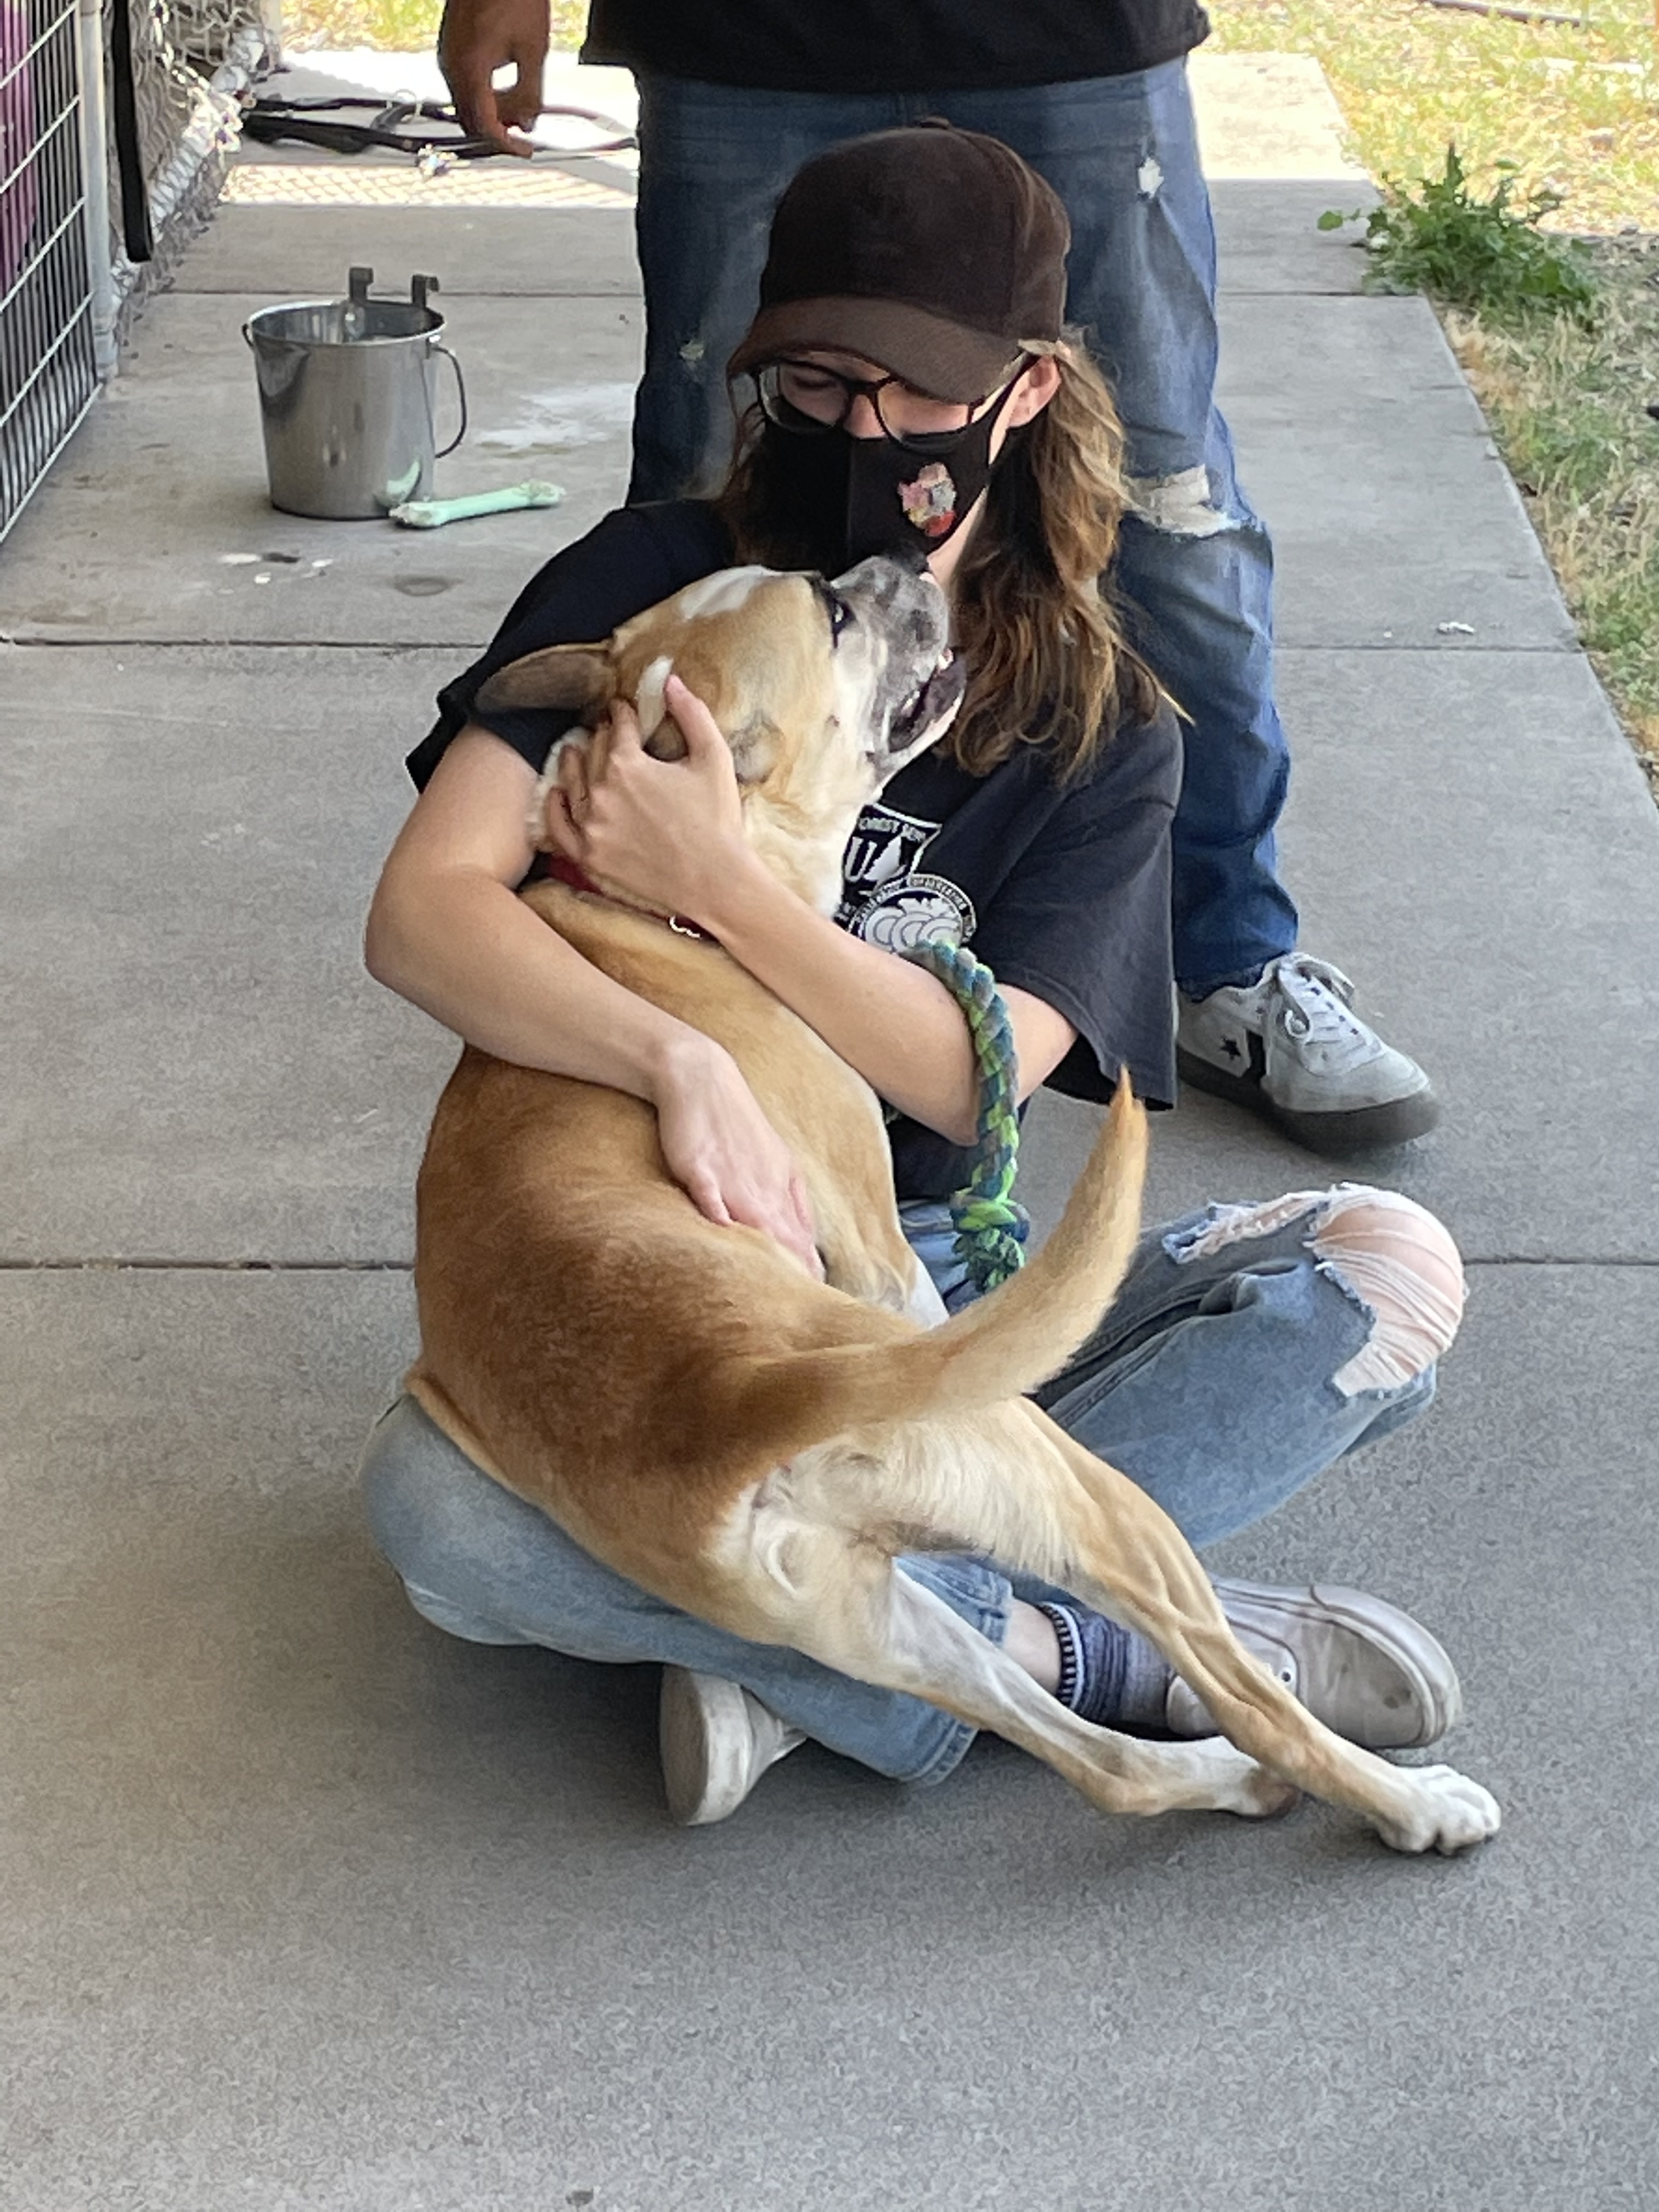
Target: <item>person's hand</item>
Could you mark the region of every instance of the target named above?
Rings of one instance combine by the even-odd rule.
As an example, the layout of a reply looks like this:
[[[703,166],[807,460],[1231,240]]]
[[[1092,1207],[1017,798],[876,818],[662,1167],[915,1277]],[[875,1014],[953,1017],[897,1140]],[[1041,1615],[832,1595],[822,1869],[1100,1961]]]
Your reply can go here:
[[[637,717],[629,703],[618,701],[588,747],[566,746],[559,757],[557,788],[550,794],[546,819],[548,844],[592,877],[614,884],[629,896],[658,909],[712,927],[708,902],[754,859],[744,835],[738,788],[729,748],[708,710],[677,678],[669,678],[666,696],[672,717],[686,742],[685,757],[671,763],[657,760],[644,750]]]
[[[657,1112],[659,1139],[669,1172],[708,1220],[722,1225],[739,1224],[763,1231],[799,1260],[815,1280],[823,1279],[809,1200],[791,1152],[766,1117],[731,1054],[699,1033],[690,1030],[652,1098]]]
[[[504,152],[528,158],[533,149],[520,133],[528,131],[541,113],[543,69],[550,41],[549,0],[447,0],[438,36],[437,58],[463,129],[471,136],[489,139]],[[493,71],[507,65],[515,68],[514,83],[497,92],[492,84]]]

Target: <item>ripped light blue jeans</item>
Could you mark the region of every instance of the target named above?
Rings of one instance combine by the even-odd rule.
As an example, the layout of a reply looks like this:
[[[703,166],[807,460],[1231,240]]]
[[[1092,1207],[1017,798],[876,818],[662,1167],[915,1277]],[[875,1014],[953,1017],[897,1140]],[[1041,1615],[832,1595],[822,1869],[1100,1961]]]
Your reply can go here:
[[[1200,1547],[1255,1522],[1341,1456],[1385,1435],[1427,1406],[1434,1392],[1433,1365],[1395,1376],[1356,1277],[1314,1249],[1325,1209],[1310,1194],[1269,1210],[1212,1207],[1143,1238],[1121,1292],[1093,1337],[1036,1396],[1069,1433],[1134,1479]],[[664,1604],[587,1555],[545,1516],[482,1474],[404,1397],[375,1425],[361,1469],[371,1531],[421,1613],[449,1633],[479,1643],[538,1644],[592,1662],[672,1663],[734,1679],[809,1736],[888,1777],[921,1784],[941,1781],[963,1759],[975,1731],[923,1701],[855,1681],[787,1649],[752,1644]],[[1063,1599],[1065,1593],[975,1557],[907,1557],[901,1566],[991,1640],[1005,1639],[1012,1600]],[[950,1307],[971,1298],[943,1205],[902,1208],[908,1238]]]
[[[648,74],[640,79],[641,169],[635,227],[647,303],[647,360],[636,404],[630,501],[668,499],[717,477],[732,433],[724,365],[755,313],[771,214],[786,183],[804,161],[845,138],[935,116],[1003,140],[1045,177],[1065,203],[1072,228],[1066,307],[1110,381],[1126,431],[1133,510],[1125,520],[1114,577],[1120,592],[1145,618],[1139,642],[1187,714],[1185,780],[1174,827],[1173,912],[1176,981],[1189,997],[1251,981],[1297,942],[1297,910],[1276,874],[1274,830],[1286,798],[1289,757],[1273,692],[1272,543],[1238,483],[1229,428],[1217,408],[1216,243],[1183,60],[1124,76],[989,90],[856,95],[732,88]]]

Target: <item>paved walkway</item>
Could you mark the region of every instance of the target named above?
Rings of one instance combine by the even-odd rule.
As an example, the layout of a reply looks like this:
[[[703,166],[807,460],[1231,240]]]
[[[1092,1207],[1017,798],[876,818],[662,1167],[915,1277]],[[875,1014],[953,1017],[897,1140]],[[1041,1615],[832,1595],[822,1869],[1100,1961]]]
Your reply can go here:
[[[1385,1171],[1446,1214],[1472,1259],[1472,1310],[1432,1417],[1217,1556],[1230,1569],[1370,1583],[1419,1609],[1456,1649],[1470,1703],[1454,1753],[1506,1806],[1504,1836],[1469,1863],[1401,1863],[1321,1808],[1273,1826],[1104,1820],[1020,1756],[989,1744],[939,1793],[899,1793],[811,1750],[789,1760],[728,1826],[690,1835],[665,1824],[653,1751],[653,1677],[447,1643],[409,1613],[360,1530],[349,1474],[360,1435],[410,1347],[410,1190],[447,1042],[361,975],[354,941],[378,860],[406,802],[398,764],[440,678],[473,651],[526,572],[617,497],[640,324],[621,167],[577,165],[568,205],[231,204],[200,243],[0,560],[9,1059],[4,1312],[11,1798],[9,2006],[16,2014],[13,2203],[35,2212],[505,2212],[592,2204],[597,2212],[979,2212],[1027,2202],[1070,2212],[1609,2211],[1659,2202],[1653,2123],[1657,1932],[1648,1741],[1655,1705],[1659,824],[1465,386],[1421,302],[1355,296],[1356,256],[1311,219],[1352,193],[1266,148],[1253,179],[1213,149],[1225,259],[1226,403],[1282,558],[1282,686],[1299,768],[1285,847],[1311,946],[1361,976],[1367,1006],[1437,1073],[1447,1124]],[[387,282],[434,269],[475,390],[475,430],[447,486],[556,475],[566,507],[428,536],[284,518],[266,506],[243,316],[275,298],[332,291],[364,259]],[[1198,1098],[1158,1131],[1156,1206],[1316,1181],[1307,1158]],[[1037,1115],[1029,1182],[1051,1215],[1091,1117],[1052,1103]]]

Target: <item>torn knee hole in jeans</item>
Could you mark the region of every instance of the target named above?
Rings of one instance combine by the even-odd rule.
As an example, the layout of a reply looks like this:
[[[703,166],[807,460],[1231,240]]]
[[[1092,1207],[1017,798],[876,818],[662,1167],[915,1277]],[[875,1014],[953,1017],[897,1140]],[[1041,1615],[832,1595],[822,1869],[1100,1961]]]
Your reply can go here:
[[[1234,520],[1211,502],[1209,470],[1202,463],[1170,476],[1130,477],[1128,489],[1133,513],[1153,529],[1176,537],[1196,538],[1211,537],[1237,526]]]
[[[1320,1269],[1364,1314],[1371,1328],[1367,1341],[1331,1379],[1343,1396],[1402,1388],[1423,1375],[1451,1345],[1462,1317],[1466,1296],[1460,1260],[1449,1235],[1434,1217],[1403,1194],[1361,1185],[1344,1184],[1325,1192],[1299,1191],[1265,1203],[1216,1206],[1206,1221],[1167,1240],[1166,1249],[1178,1265],[1212,1257],[1236,1243],[1266,1237],[1306,1218],[1306,1244]]]

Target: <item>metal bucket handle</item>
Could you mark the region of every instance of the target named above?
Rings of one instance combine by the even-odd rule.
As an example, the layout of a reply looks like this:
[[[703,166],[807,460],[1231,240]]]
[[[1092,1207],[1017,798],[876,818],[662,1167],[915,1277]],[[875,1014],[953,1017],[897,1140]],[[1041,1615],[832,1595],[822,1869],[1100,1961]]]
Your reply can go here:
[[[468,425],[468,409],[466,392],[463,372],[458,357],[434,337],[430,341],[431,349],[448,361],[454,373],[457,385],[457,395],[460,410],[460,426],[453,440],[445,447],[436,449],[434,458],[441,459],[453,453],[464,439]]]
[[[464,376],[459,359],[434,336],[430,339],[431,349],[448,360],[455,375],[460,413],[460,427],[449,444],[435,451],[434,459],[444,458],[455,450],[465,437],[468,422],[468,409]],[[410,303],[419,310],[428,310],[429,294],[441,289],[438,278],[434,276],[416,273],[410,277]],[[360,271],[353,270],[354,281],[360,273],[372,281],[372,271]]]

